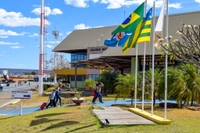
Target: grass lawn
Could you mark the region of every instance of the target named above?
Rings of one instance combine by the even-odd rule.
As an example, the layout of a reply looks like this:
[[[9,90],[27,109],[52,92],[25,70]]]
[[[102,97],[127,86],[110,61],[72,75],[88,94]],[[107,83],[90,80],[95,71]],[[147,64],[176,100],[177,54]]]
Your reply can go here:
[[[97,118],[93,114],[90,108],[91,105],[80,105],[82,106],[77,106],[61,107],[49,109],[22,116],[6,117],[0,117],[0,132],[5,133],[27,133],[25,132],[34,133],[42,132],[53,133],[55,132],[60,133],[66,133],[70,132],[85,133],[93,132],[102,133],[162,133],[199,133],[200,117],[200,111],[193,111],[186,109],[168,109],[168,118],[174,121],[171,125],[150,125],[128,126],[107,126],[106,128],[102,128]],[[163,115],[163,109],[157,108],[155,110],[155,114]],[[122,107],[125,109],[127,107]],[[99,107],[94,107],[97,108]]]
[[[167,118],[173,121],[171,125],[157,125],[159,124],[151,125],[115,126],[108,126],[105,128],[101,128],[101,125],[98,119],[94,115],[90,109],[91,105],[82,105],[80,106],[70,106],[54,108],[51,108],[30,114],[21,116],[5,117],[0,117],[0,133],[36,133],[40,132],[49,133],[71,133],[69,132],[78,133],[88,133],[92,132],[99,133],[199,133],[200,119],[200,111],[194,111],[186,109],[168,109]],[[164,115],[164,109],[157,106],[154,110],[154,114],[163,117]],[[25,102],[29,103],[42,99],[42,97],[36,97],[31,100]],[[131,105],[116,105],[124,109],[128,109]],[[145,111],[150,111],[150,105],[145,105]],[[110,95],[108,98],[104,97],[105,100],[112,99],[114,98]],[[86,97],[90,101],[92,97]],[[141,105],[137,105],[138,108],[141,108]],[[96,105],[95,108],[99,108]],[[43,99],[48,98],[47,96]]]

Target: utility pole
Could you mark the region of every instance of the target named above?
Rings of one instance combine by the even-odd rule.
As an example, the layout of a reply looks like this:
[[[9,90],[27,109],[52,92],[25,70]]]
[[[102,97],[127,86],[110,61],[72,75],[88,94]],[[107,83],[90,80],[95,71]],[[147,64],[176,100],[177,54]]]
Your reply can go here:
[[[40,48],[39,63],[39,83],[38,94],[41,95],[42,95],[43,91],[43,74],[44,60],[44,56],[43,52],[44,52],[43,46],[44,40],[44,0],[41,0],[41,11],[40,26]]]
[[[59,35],[59,31],[53,30],[55,31],[52,31],[53,36],[54,34],[55,47],[57,46],[57,39]],[[57,63],[58,57],[57,59],[58,56],[56,52],[54,52],[54,69],[57,69]],[[57,76],[55,72],[54,73],[54,87],[56,87],[57,81]]]

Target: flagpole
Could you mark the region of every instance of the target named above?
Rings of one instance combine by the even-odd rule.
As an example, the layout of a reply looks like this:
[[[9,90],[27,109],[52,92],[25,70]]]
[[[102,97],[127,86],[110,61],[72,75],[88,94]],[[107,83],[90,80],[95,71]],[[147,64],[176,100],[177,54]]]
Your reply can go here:
[[[145,84],[145,72],[146,58],[146,42],[144,42],[144,51],[143,64],[143,80],[142,93],[142,111],[144,111],[144,98]],[[145,0],[144,14],[143,16],[145,19],[146,15],[146,10],[147,0]]]
[[[135,62],[136,60],[135,66],[136,64],[135,69],[135,97],[134,108],[136,108],[137,92],[137,78],[138,64],[138,46],[136,43],[136,58]]]
[[[165,98],[164,113],[164,119],[167,119],[167,77],[168,73],[167,75],[168,69],[168,51],[165,51]],[[168,18],[169,20],[168,13],[168,0],[166,0],[166,36],[168,37],[168,20],[169,22]],[[166,43],[168,44],[168,39],[167,39]]]
[[[154,94],[154,65],[155,51],[154,43],[155,39],[155,0],[153,3],[153,20],[152,31],[153,29],[152,34],[152,82],[151,86],[152,90],[152,96],[151,111],[151,115],[153,115],[153,108]]]

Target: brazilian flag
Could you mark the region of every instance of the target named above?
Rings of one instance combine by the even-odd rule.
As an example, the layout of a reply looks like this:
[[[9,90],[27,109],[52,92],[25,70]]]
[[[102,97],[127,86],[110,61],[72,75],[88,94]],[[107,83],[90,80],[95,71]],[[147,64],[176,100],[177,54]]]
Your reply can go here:
[[[132,13],[119,27],[112,32],[112,35],[116,34],[120,32],[129,32],[133,33],[135,30],[138,24],[143,20],[144,12],[144,4],[145,6],[144,2],[133,12]]]

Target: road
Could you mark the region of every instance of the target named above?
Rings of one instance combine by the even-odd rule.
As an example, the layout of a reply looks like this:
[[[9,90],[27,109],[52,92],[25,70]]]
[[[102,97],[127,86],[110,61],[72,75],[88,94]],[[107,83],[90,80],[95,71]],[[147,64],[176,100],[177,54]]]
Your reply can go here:
[[[14,90],[30,90],[31,86],[32,88],[33,86],[22,85],[24,86],[17,86],[19,87],[12,86],[8,87],[4,87],[4,90],[0,92],[0,108],[11,103],[12,103],[18,99],[11,99],[11,91]]]
[[[29,90],[37,85],[38,85],[38,82],[31,82],[30,87],[28,84],[24,84],[21,86],[15,86],[15,84],[10,85],[12,86],[6,87],[4,85],[3,90],[4,91],[0,91],[0,109],[5,106],[16,101],[17,100],[19,99],[11,99],[11,91],[14,90]],[[51,82],[44,82],[44,84],[54,84]]]

